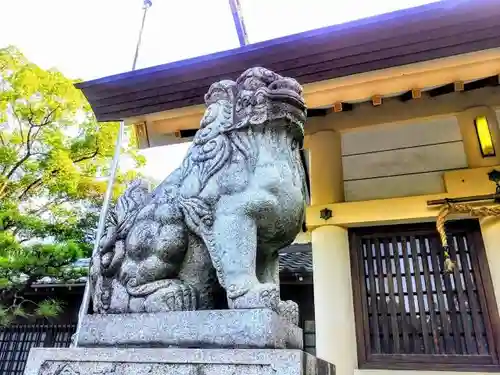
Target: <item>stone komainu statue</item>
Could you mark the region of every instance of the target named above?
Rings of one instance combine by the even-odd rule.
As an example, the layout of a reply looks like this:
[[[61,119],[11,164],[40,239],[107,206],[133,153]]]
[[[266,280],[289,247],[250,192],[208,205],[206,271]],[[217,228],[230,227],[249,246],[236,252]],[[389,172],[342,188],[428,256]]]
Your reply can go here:
[[[264,68],[253,68],[244,72],[236,81],[224,80],[212,85],[205,97],[207,109],[183,163],[150,194],[143,181],[136,181],[128,188],[108,217],[107,224],[98,252],[92,260],[91,275],[94,310],[98,313],[155,312],[217,308],[215,294],[222,288],[226,293],[228,307],[232,309],[270,308],[291,322],[298,322],[298,307],[293,301],[280,301],[278,250],[291,244],[300,230],[304,219],[306,188],[305,173],[300,155],[306,112],[301,86],[294,79],[286,78]]]

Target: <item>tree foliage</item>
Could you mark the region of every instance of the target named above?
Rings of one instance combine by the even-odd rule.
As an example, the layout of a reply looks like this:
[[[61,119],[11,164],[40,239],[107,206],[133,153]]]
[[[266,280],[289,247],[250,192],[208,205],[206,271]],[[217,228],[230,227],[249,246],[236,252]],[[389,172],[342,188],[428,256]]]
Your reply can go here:
[[[31,303],[22,297],[22,291],[42,276],[52,276],[62,279],[68,278],[75,272],[69,265],[79,257],[89,256],[99,211],[106,187],[110,161],[113,155],[118,129],[118,123],[98,123],[88,103],[82,93],[74,87],[74,82],[55,70],[44,70],[26,59],[19,50],[12,46],[0,50],[0,298],[0,324],[32,313],[50,317],[61,308],[55,301],[46,301],[24,308]],[[137,154],[133,135],[127,132],[122,152],[134,160],[137,167],[143,165],[144,159]],[[122,192],[126,183],[136,177],[133,171],[119,172],[113,193],[115,197]]]

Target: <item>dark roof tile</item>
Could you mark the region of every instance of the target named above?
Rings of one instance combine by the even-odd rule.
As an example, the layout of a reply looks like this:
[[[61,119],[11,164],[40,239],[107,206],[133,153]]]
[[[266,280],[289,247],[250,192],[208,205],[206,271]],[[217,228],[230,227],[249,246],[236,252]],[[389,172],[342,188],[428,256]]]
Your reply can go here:
[[[312,275],[313,271],[311,244],[301,245],[302,249],[298,251],[283,251],[280,255],[280,273],[308,273]],[[293,245],[290,247],[299,246],[297,245]]]

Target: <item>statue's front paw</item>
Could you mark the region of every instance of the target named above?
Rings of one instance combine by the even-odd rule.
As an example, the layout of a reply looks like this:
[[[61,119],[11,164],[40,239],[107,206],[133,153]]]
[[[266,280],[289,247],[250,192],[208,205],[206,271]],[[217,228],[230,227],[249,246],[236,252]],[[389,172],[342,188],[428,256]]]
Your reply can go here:
[[[293,301],[280,301],[279,305],[278,306],[278,314],[285,320],[295,325],[299,325],[299,311],[298,304]]]
[[[241,296],[229,300],[229,307],[233,309],[245,309],[268,308],[278,313],[278,307],[280,300],[280,295],[278,286],[267,283],[261,284],[259,283],[251,288],[250,290]]]
[[[179,283],[174,283],[153,293],[146,298],[144,305],[146,312],[156,312],[179,311],[191,311],[197,309],[197,295],[196,290],[189,285],[178,282]]]

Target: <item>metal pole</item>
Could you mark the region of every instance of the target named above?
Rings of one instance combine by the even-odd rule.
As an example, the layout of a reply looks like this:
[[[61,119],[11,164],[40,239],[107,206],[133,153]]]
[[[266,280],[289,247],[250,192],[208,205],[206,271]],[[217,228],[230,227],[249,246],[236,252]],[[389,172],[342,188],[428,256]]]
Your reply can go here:
[[[247,33],[240,4],[239,5],[239,0],[229,0],[229,3],[233,17],[233,19],[236,30],[240,45],[242,47],[249,44],[248,34]]]
[[[111,200],[114,181],[116,176],[125,126],[124,121],[120,121],[119,130],[110,172],[109,179],[100,215],[91,261],[92,262],[94,257],[97,252],[99,247],[99,243],[103,233]],[[77,347],[78,339],[80,333],[82,320],[87,313],[90,303],[90,279],[88,279],[86,283],[81,305],[79,310],[77,327],[72,339],[71,347]],[[132,67],[132,71],[135,70],[139,52],[147,11],[152,5],[152,0],[144,0],[143,5],[143,16]]]
[[[494,193],[492,194],[471,196],[452,198],[448,198],[433,200],[428,200],[427,203],[428,206],[443,205],[449,203],[468,203],[484,201],[489,200],[494,200],[495,202],[500,199],[500,193]]]
[[[147,11],[151,7],[152,3],[150,0],[144,0],[143,11],[144,9],[143,15],[142,22],[138,39],[132,67],[132,71],[135,70],[138,57],[139,53],[140,46],[141,44],[143,31],[145,23]]]
[[[104,198],[103,205],[100,214],[96,236],[92,254],[91,263],[98,250],[101,237],[102,237],[111,200],[114,181],[116,176],[118,166],[125,125],[123,120],[120,123],[118,135],[115,147],[114,156],[112,161],[110,174],[106,192]],[[76,347],[81,327],[81,323],[88,310],[90,303],[90,277],[86,283],[81,305],[79,310],[77,326],[72,342],[72,347]]]

